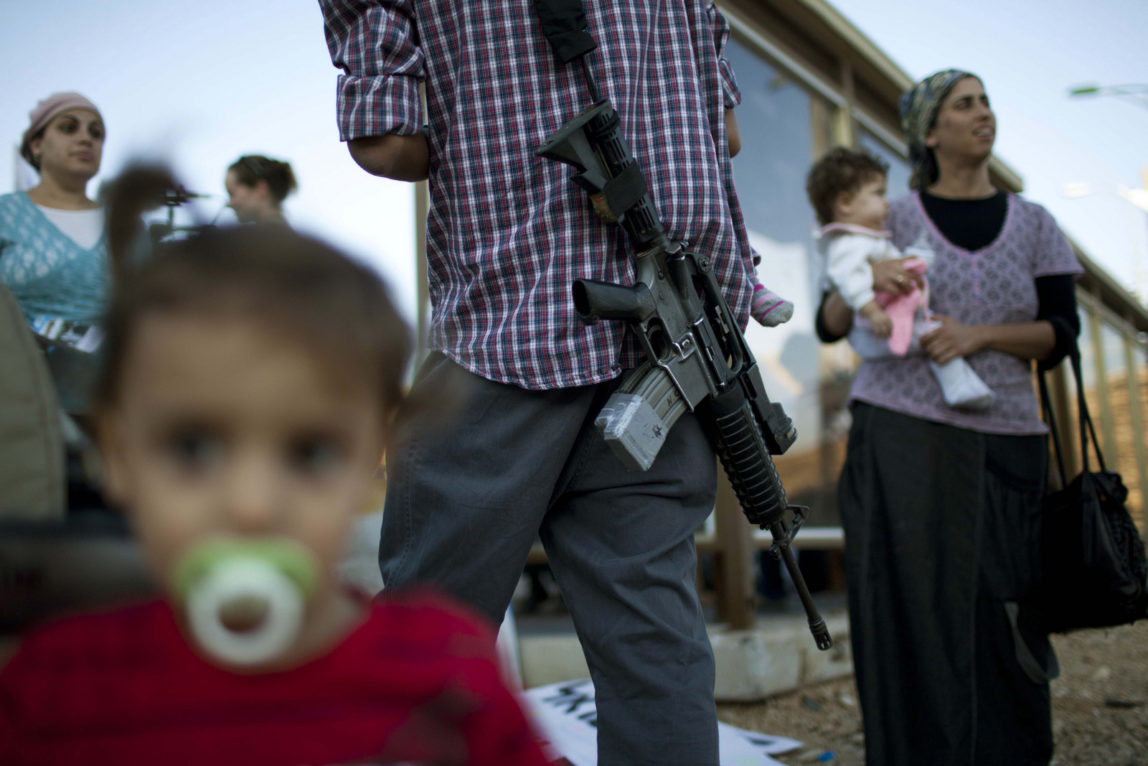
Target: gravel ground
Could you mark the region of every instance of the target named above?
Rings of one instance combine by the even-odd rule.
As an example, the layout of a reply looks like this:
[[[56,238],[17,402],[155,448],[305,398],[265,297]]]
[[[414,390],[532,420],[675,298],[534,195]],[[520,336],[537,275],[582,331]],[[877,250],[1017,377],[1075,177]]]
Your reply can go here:
[[[1148,766],[1148,620],[1135,625],[1052,637],[1061,665],[1061,676],[1052,684],[1055,751],[1053,766]],[[719,704],[719,718],[727,723],[754,731],[799,739],[805,747],[776,758],[786,764],[829,763],[835,766],[864,766],[863,736],[855,686],[851,677],[810,687],[754,704]]]

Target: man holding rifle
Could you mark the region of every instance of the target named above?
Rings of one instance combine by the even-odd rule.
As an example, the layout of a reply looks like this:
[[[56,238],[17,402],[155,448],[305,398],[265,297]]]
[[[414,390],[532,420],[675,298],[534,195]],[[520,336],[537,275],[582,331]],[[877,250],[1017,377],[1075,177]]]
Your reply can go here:
[[[498,621],[505,612],[534,538],[540,536],[585,650],[596,690],[599,764],[717,764],[713,659],[696,590],[693,534],[714,507],[715,452],[692,411],[676,420],[647,471],[631,470],[608,447],[593,422],[619,383],[646,355],[620,322],[583,323],[575,309],[570,286],[578,279],[629,285],[635,281],[633,254],[621,229],[603,223],[564,165],[536,157],[535,149],[590,102],[581,72],[555,58],[532,4],[522,0],[321,0],[328,46],[340,74],[337,101],[339,129],[357,163],[373,174],[404,180],[429,179],[428,247],[432,353],[417,375],[414,395],[429,395],[461,373],[470,385],[461,414],[443,431],[415,424],[403,450],[391,457],[380,551],[381,572],[388,586],[430,581]],[[668,236],[708,259],[736,322],[745,327],[753,288],[751,252],[733,184],[725,113],[741,98],[723,50],[730,29],[712,2],[704,0],[629,0],[587,4],[585,21],[598,47],[583,59],[602,96],[612,101]],[[569,0],[537,0],[540,6],[569,6]],[[420,104],[420,85],[425,85],[425,115]]]

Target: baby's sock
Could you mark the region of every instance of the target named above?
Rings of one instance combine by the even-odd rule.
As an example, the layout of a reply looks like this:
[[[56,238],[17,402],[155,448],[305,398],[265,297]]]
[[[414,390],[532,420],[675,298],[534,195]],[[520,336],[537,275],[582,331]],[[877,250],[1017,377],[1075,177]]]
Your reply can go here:
[[[756,321],[765,326],[770,327],[779,325],[789,320],[792,316],[794,308],[793,303],[779,296],[758,283],[755,287],[751,305],[751,314]]]

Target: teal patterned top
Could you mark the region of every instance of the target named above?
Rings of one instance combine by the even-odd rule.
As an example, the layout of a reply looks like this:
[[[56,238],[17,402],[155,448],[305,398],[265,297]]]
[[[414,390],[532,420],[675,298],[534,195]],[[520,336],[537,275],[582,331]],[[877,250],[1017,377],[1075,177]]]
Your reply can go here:
[[[82,248],[49,221],[25,192],[0,195],[0,279],[12,293],[29,321],[39,317],[53,317],[72,323],[96,323],[102,318],[110,280],[106,250],[106,230],[91,249]]]

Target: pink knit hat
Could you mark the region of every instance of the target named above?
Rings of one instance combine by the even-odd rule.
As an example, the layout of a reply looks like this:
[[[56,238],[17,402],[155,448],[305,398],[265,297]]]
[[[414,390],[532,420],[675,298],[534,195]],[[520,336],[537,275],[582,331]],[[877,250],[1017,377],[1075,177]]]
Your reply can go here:
[[[67,109],[81,108],[95,112],[103,120],[98,108],[87,98],[77,92],[60,92],[52,95],[40,101],[30,113],[30,124],[24,133],[20,149],[21,156],[30,164],[35,165],[30,146],[31,140],[56,116]]]

